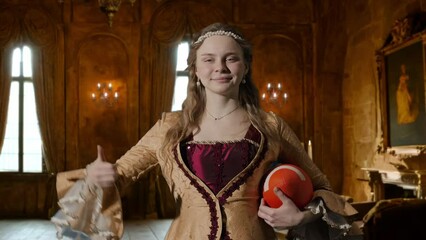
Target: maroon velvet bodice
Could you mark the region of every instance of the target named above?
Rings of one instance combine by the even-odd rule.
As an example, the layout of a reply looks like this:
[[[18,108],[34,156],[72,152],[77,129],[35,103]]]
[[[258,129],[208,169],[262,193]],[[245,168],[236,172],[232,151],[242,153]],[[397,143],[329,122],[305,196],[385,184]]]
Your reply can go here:
[[[215,142],[200,142],[194,141],[191,136],[184,144],[181,145],[187,149],[182,151],[184,160],[189,169],[198,177],[216,194],[233,178],[246,167],[254,157],[258,148],[260,141],[260,133],[251,125],[243,139],[235,141]]]

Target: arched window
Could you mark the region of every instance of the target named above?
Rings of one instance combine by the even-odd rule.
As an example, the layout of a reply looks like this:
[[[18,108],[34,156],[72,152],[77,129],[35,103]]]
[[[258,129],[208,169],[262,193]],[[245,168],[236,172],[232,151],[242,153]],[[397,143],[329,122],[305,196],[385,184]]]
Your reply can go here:
[[[13,50],[12,63],[12,80],[11,84],[4,142],[1,150],[0,159],[0,172],[42,172],[42,144],[36,109],[34,89],[32,74],[32,66],[31,49],[27,46],[21,46]]]
[[[187,95],[188,75],[188,71],[186,70],[187,66],[187,59],[189,51],[189,41],[183,41],[178,45],[177,56],[176,77],[173,98],[172,107],[172,111],[182,110],[182,104],[185,99]]]

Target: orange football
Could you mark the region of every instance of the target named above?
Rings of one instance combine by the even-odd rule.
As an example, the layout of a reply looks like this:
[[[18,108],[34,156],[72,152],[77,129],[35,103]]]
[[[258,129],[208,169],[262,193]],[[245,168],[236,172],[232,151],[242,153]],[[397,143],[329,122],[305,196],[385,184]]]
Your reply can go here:
[[[264,183],[263,188],[263,197],[267,205],[273,208],[279,208],[282,204],[281,200],[276,196],[273,190],[277,187],[288,197],[294,202],[296,206],[302,209],[310,202],[313,196],[313,187],[312,182],[308,174],[304,170],[299,167],[295,165],[289,164],[281,164],[274,168],[267,176]]]

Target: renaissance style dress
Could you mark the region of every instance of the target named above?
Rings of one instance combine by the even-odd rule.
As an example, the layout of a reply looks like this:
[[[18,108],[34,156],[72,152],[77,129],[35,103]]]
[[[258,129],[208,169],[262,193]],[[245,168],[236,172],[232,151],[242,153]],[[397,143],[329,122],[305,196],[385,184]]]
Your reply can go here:
[[[57,177],[57,187],[60,210],[52,219],[58,229],[58,237],[79,235],[93,239],[119,239],[123,233],[123,224],[119,194],[118,190],[135,181],[152,168],[159,165],[175,199],[177,212],[166,237],[167,240],[210,239],[265,240],[276,239],[274,229],[257,216],[261,195],[262,180],[276,162],[296,164],[305,170],[310,176],[314,186],[314,196],[312,201],[306,208],[315,213],[321,212],[324,216],[316,221],[290,230],[291,234],[300,238],[313,239],[335,239],[345,234],[350,228],[349,220],[356,212],[345,200],[332,191],[326,178],[308,156],[290,127],[280,118],[269,112],[265,123],[276,129],[282,137],[280,149],[271,149],[265,136],[252,123],[243,139],[235,141],[213,142],[204,142],[194,141],[191,136],[184,140],[170,152],[161,152],[160,147],[169,128],[179,121],[181,112],[166,113],[144,137],[115,163],[119,177],[116,186],[103,189],[86,180],[83,169],[59,173]]]

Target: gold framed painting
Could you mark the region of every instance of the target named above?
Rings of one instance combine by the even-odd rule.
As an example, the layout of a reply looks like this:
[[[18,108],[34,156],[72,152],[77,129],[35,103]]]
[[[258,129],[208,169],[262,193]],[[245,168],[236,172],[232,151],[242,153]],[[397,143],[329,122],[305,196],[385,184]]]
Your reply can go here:
[[[426,33],[419,33],[403,41],[384,47],[377,53],[379,76],[383,140],[383,145],[384,149],[396,147],[406,147],[426,145],[426,115],[425,111],[426,105],[425,93],[426,89],[425,79],[425,65]]]

